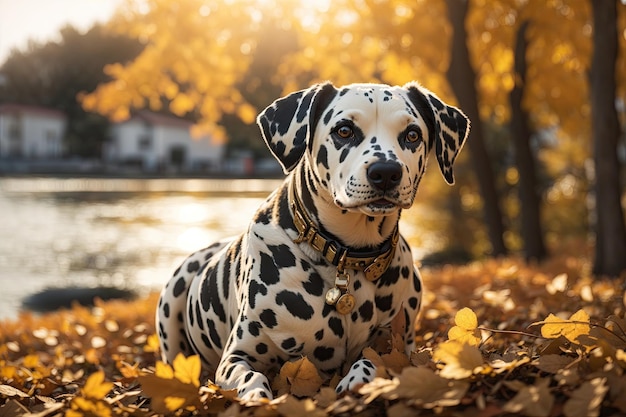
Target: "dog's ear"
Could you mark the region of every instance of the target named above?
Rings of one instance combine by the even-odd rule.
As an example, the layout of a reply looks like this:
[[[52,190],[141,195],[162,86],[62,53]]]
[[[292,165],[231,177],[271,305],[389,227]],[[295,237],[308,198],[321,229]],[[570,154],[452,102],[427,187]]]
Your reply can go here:
[[[311,141],[315,128],[323,110],[330,102],[335,95],[337,91],[331,83],[317,84],[307,89],[295,92],[275,101],[257,116],[257,122],[261,130],[262,135],[267,145],[273,154],[281,164],[285,173],[293,170],[306,151],[307,144]]]
[[[453,106],[448,105],[438,98],[435,94],[415,83],[410,83],[404,86],[409,92],[409,97],[411,101],[426,118],[429,125],[429,130],[433,131],[429,138],[429,150],[435,143],[435,153],[443,176],[448,184],[454,184],[454,179],[452,167],[457,156],[464,144],[469,134],[470,128],[470,121],[461,110]],[[431,129],[427,119],[430,119],[434,129]]]

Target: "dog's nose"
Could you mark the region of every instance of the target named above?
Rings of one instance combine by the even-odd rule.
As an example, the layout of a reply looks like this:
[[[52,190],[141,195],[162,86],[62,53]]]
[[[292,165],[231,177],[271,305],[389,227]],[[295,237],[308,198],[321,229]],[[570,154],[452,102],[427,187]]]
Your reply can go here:
[[[400,183],[402,176],[402,168],[398,163],[390,161],[381,161],[371,164],[367,169],[367,176],[370,184],[379,189],[384,191],[392,188],[396,186]]]

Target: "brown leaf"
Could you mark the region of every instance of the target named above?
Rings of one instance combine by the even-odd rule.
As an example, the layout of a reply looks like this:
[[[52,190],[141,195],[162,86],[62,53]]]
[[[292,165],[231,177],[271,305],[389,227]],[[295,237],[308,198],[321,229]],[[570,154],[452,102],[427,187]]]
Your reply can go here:
[[[507,402],[503,408],[504,412],[515,413],[535,417],[545,417],[549,416],[554,404],[554,398],[549,389],[550,380],[546,378],[538,381],[535,385],[522,387],[514,398]]]
[[[437,375],[431,370],[427,368],[406,367],[397,379],[397,386],[392,390],[384,394],[384,398],[391,399],[403,398],[409,400],[413,404],[420,405],[426,408],[432,408],[440,406],[454,406],[459,404],[470,386],[468,382],[448,380]]]
[[[572,392],[570,399],[565,404],[563,410],[566,417],[594,417],[600,415],[600,407],[605,395],[609,388],[606,385],[606,378],[597,377],[590,381],[583,383],[580,388]]]
[[[318,391],[324,381],[320,376],[316,368],[305,356],[295,362],[288,362],[284,364],[274,382],[273,388],[277,390],[280,396],[286,390],[292,394],[297,396],[308,397],[314,396]]]
[[[280,415],[288,417],[296,416],[319,417],[324,417],[328,414],[322,410],[317,408],[314,401],[309,398],[299,400],[291,396],[285,396],[284,401],[279,403],[276,407],[276,409]]]
[[[390,353],[382,355],[382,359],[385,367],[391,370],[396,373],[401,373],[402,369],[410,365],[410,361],[406,354],[395,349],[390,352]]]
[[[542,371],[555,374],[562,370],[572,363],[575,359],[567,356],[554,354],[549,354],[541,356],[535,361],[533,363],[536,367]]]

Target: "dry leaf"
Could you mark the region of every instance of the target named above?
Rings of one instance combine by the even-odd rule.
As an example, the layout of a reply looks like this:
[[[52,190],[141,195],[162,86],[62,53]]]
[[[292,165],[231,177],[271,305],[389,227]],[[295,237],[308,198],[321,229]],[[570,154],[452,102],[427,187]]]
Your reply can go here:
[[[281,368],[279,375],[276,379],[273,388],[277,390],[280,394],[285,392],[289,392],[294,395],[299,396],[306,396],[311,397],[316,394],[324,381],[320,376],[316,368],[305,356],[296,361],[285,363]]]
[[[547,292],[552,295],[556,294],[558,292],[563,292],[567,289],[568,279],[568,275],[565,273],[561,273],[553,278],[552,281],[547,284],[546,287]]]
[[[481,340],[481,335],[480,330],[477,329],[478,323],[476,314],[470,308],[463,308],[455,314],[455,325],[449,330],[448,335],[449,340],[472,345],[477,347]]]
[[[104,382],[105,376],[104,371],[99,371],[89,376],[82,390],[83,395],[88,398],[97,399],[102,399],[110,392],[113,387],[113,383],[109,382]]]
[[[433,353],[433,360],[443,362],[445,365],[439,374],[444,378],[457,379],[462,379],[467,378],[473,374],[482,370],[484,363],[481,352],[477,347],[467,344],[463,344],[456,341],[448,341],[439,345]]]
[[[288,417],[298,416],[317,417],[324,417],[328,414],[322,410],[317,408],[314,401],[309,398],[300,400],[290,396],[286,396],[277,404],[276,409],[280,415]]]
[[[547,355],[543,355],[533,362],[536,367],[542,371],[555,374],[564,369],[574,361],[575,359],[567,356],[554,354],[549,354]]]
[[[522,414],[527,416],[536,417],[546,417],[550,415],[554,402],[554,397],[549,391],[550,380],[546,378],[538,381],[535,385],[525,386],[519,390],[515,397],[505,404],[503,411],[510,413]]]
[[[595,417],[600,415],[600,407],[605,395],[609,388],[606,385],[606,378],[597,377],[590,381],[583,383],[583,385],[572,393],[570,398],[565,404],[563,411],[566,417]]]
[[[199,356],[197,355],[186,357],[180,352],[173,361],[174,377],[186,384],[192,384],[198,388],[200,385],[199,379],[201,371],[201,361]]]
[[[572,315],[569,319],[565,320],[559,318],[552,314],[551,314],[542,322],[536,324],[543,324],[541,331],[542,336],[546,338],[553,339],[562,336],[566,337],[570,342],[576,342],[578,337],[582,335],[588,335],[590,331],[589,316],[585,311],[581,309]]]
[[[470,386],[468,382],[448,380],[437,375],[431,370],[427,368],[421,368],[409,367],[404,369],[400,376],[394,379],[398,382],[395,388],[384,394],[384,398],[393,399],[401,398],[409,400],[411,404],[419,405],[428,408],[451,406],[458,405]]]

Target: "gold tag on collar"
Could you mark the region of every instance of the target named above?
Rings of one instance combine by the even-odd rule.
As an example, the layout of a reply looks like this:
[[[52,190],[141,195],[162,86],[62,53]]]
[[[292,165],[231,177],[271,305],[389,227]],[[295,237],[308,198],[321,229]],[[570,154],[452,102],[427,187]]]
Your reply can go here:
[[[351,293],[346,293],[341,296],[337,301],[335,305],[337,312],[343,315],[350,313],[354,309],[356,302],[355,298]]]

